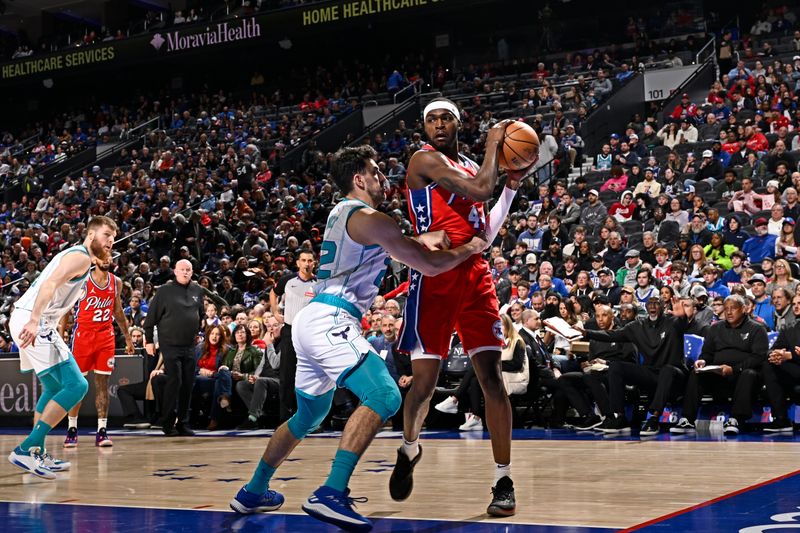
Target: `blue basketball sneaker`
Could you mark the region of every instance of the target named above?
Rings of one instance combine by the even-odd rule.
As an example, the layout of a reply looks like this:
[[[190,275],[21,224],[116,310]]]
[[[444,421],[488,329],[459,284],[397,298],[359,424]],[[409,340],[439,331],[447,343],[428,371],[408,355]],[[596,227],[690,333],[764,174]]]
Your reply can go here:
[[[344,493],[326,486],[320,486],[301,507],[305,512],[318,520],[332,524],[346,531],[359,532],[369,532],[373,526],[371,521],[352,509],[355,502],[362,503],[366,502],[368,498],[349,498],[349,488]]]
[[[38,448],[32,448],[28,451],[24,451],[17,446],[11,453],[8,458],[10,463],[26,471],[44,479],[53,480],[57,478],[56,474],[45,465],[45,462]]]
[[[283,504],[285,500],[283,495],[273,490],[268,490],[263,494],[254,494],[247,491],[244,485],[237,494],[235,498],[230,502],[231,509],[241,514],[249,514],[273,511],[279,509]]]

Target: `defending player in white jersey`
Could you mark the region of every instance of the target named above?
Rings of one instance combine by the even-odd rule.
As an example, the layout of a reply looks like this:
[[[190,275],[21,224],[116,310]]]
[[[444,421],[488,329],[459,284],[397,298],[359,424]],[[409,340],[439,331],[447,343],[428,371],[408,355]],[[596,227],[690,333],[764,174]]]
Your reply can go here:
[[[388,183],[374,159],[376,152],[369,146],[342,149],[336,155],[334,179],[346,197],[330,212],[322,245],[315,299],[295,316],[292,337],[298,360],[296,379],[297,412],[276,430],[251,480],[231,502],[232,509],[243,514],[275,510],[283,504],[284,496],[268,488],[271,476],[304,437],[322,423],[329,410],[336,386],[346,387],[359,397],[361,404],[348,420],[328,478],[301,507],[311,516],[350,531],[370,531],[372,523],[353,509],[347,486],[357,462],[385,421],[397,411],[401,403],[400,393],[385,364],[362,335],[361,318],[378,293],[390,256],[430,276],[449,270],[486,247],[486,241],[476,237],[456,249],[446,250],[450,242],[442,232],[425,234],[413,239],[405,236],[391,218],[375,209],[385,201]]]
[[[33,430],[27,438],[10,453],[9,462],[44,479],[55,479],[57,471],[67,470],[71,464],[51,458],[45,449],[45,439],[50,430],[66,416],[68,410],[81,401],[89,387],[69,349],[56,331],[60,318],[72,309],[83,293],[91,264],[95,258],[104,259],[110,255],[117,229],[115,221],[103,216],[91,218],[87,226],[87,234],[82,244],[58,253],[31,286],[16,303],[9,321],[10,333],[20,349],[21,372],[36,372],[42,386],[42,392],[36,407]]]

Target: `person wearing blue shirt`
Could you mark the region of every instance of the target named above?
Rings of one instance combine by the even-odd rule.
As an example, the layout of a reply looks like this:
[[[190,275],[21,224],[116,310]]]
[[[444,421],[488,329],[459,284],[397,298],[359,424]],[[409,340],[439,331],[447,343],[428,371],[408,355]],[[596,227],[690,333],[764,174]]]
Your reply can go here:
[[[742,251],[746,254],[750,263],[759,263],[765,258],[775,258],[775,247],[777,236],[768,233],[768,223],[766,218],[760,217],[755,222],[756,235],[747,239],[742,247]]]
[[[706,289],[709,295],[709,298],[712,299],[718,296],[725,298],[730,295],[730,291],[726,285],[719,279],[717,279],[718,275],[718,267],[712,264],[708,264],[701,271],[704,281],[703,285]]]
[[[770,330],[774,330],[774,321],[775,309],[770,297],[766,293],[766,280],[762,274],[754,274],[749,281],[750,285],[755,301],[755,307],[753,311],[753,316],[761,318]]]
[[[741,251],[737,251],[731,254],[732,267],[724,273],[721,279],[722,282],[727,285],[739,283],[741,282],[741,272],[745,269],[743,264],[746,259],[746,255]]]

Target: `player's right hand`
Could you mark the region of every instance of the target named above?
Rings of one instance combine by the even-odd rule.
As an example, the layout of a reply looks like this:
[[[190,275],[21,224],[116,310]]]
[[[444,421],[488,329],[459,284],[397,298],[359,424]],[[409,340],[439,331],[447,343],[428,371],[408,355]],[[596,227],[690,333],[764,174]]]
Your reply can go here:
[[[30,320],[23,327],[19,335],[20,341],[20,348],[25,348],[29,346],[34,346],[35,339],[38,334],[38,321]]]
[[[486,139],[486,145],[488,145],[496,143],[498,147],[503,142],[506,130],[509,124],[514,121],[509,119],[505,119],[497,123],[489,129]]]
[[[450,246],[450,240],[446,232],[441,230],[425,233],[418,235],[418,241],[430,250],[447,250]]]

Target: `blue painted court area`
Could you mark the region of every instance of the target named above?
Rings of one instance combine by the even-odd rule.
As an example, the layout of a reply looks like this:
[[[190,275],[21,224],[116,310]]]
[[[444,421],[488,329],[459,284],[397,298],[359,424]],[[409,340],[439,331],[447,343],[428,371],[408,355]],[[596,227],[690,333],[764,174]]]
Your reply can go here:
[[[47,533],[94,532],[113,533],[193,532],[253,533],[291,531],[296,533],[317,532],[337,532],[337,528],[323,524],[305,515],[281,514],[277,513],[242,516],[231,513],[212,511],[155,509],[57,504],[36,504],[0,503],[0,517],[4,532]],[[526,525],[492,522],[461,522],[388,518],[373,518],[375,525],[374,532],[432,532],[447,531],[471,533],[487,533],[501,531],[507,533],[602,533],[614,530],[602,528],[570,527],[543,525]]]
[[[782,477],[749,487],[679,512],[652,520],[623,531],[662,532],[685,532],[702,533],[719,532],[760,533],[770,531],[800,531],[800,472],[794,472]]]

